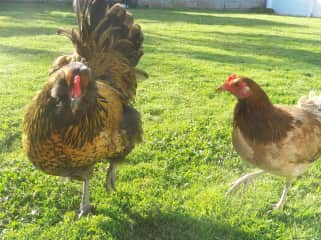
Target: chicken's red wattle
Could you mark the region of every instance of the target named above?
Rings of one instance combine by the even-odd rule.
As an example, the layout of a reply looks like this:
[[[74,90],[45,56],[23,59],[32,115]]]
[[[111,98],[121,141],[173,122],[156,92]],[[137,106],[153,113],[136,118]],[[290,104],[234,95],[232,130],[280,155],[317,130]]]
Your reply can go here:
[[[72,89],[71,94],[73,97],[80,98],[82,93],[80,85],[80,76],[78,75],[77,74],[74,78],[74,84]]]

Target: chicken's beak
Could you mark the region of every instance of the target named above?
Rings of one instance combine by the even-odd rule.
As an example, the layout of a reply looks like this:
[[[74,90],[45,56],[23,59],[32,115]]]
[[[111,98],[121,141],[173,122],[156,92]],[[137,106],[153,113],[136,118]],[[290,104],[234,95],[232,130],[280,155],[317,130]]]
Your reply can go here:
[[[139,80],[144,80],[148,78],[149,77],[148,73],[140,69],[135,68],[134,70],[135,70],[136,79]]]
[[[79,98],[75,97],[71,97],[71,107],[72,113],[76,113],[75,112],[79,103]]]
[[[225,91],[224,84],[222,85],[216,89],[217,92],[221,92]]]

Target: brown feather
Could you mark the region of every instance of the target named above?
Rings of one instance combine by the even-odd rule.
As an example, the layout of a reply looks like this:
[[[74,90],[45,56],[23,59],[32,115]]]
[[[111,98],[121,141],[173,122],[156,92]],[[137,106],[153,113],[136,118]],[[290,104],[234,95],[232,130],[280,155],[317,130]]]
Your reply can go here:
[[[294,120],[292,116],[287,112],[277,107],[273,106],[268,97],[265,93],[256,83],[249,79],[243,79],[251,89],[252,94],[247,98],[239,100],[235,108],[234,115],[234,125],[240,129],[244,136],[252,141],[256,141],[262,143],[267,143],[279,140],[286,137],[288,132],[293,128]]]

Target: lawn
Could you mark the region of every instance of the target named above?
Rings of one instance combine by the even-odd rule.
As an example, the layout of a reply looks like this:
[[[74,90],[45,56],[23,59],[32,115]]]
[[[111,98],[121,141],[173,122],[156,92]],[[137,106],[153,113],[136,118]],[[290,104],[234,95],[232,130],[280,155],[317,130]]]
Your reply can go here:
[[[111,194],[105,193],[104,184],[106,163],[97,164],[91,184],[91,200],[95,207],[95,214],[75,220],[75,211],[80,205],[81,186],[79,182],[46,175],[33,167],[24,154],[21,147],[21,123],[25,107],[47,79],[49,65],[59,54],[72,52],[72,47],[68,40],[54,34],[58,27],[77,26],[70,5],[20,5],[0,3],[0,196],[0,239],[138,239],[196,239],[204,240],[259,239],[321,239],[321,162],[316,162],[304,176],[300,177],[290,192],[284,211],[269,212],[273,203],[277,202],[283,189],[283,179],[266,174],[258,179],[248,188],[247,193],[238,193],[233,197],[226,197],[225,193],[233,180],[253,169],[242,162],[233,150],[231,142],[231,124],[235,99],[229,95],[216,93],[215,89],[233,72],[248,76],[260,83],[275,103],[295,104],[298,98],[312,89],[321,91],[321,19],[286,17],[254,13],[184,10],[164,10],[142,9],[133,11],[137,21],[145,31],[145,54],[139,66],[150,74],[150,79],[139,83],[135,105],[142,113],[144,124],[144,143],[138,146],[128,157],[128,163],[121,165],[118,171],[118,192]]]

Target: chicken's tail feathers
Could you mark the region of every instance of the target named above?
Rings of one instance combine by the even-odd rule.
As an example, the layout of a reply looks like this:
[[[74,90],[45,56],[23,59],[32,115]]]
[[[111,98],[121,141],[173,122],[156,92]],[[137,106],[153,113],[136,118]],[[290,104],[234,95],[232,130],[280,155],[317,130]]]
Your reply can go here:
[[[299,99],[298,104],[299,107],[316,115],[320,117],[321,117],[321,95],[315,95],[317,94],[313,91],[310,91],[308,96],[303,96]]]
[[[125,9],[120,4],[116,4],[109,8],[106,0],[83,0],[81,5],[81,0],[74,0],[74,9],[77,17],[78,25],[78,31],[74,30],[58,30],[58,34],[66,36],[70,39],[75,47],[76,52],[81,56],[87,59],[102,57],[108,57],[108,53],[112,50],[125,58],[130,66],[136,66],[143,54],[142,45],[143,45],[144,37],[139,25],[134,23],[132,14]]]

